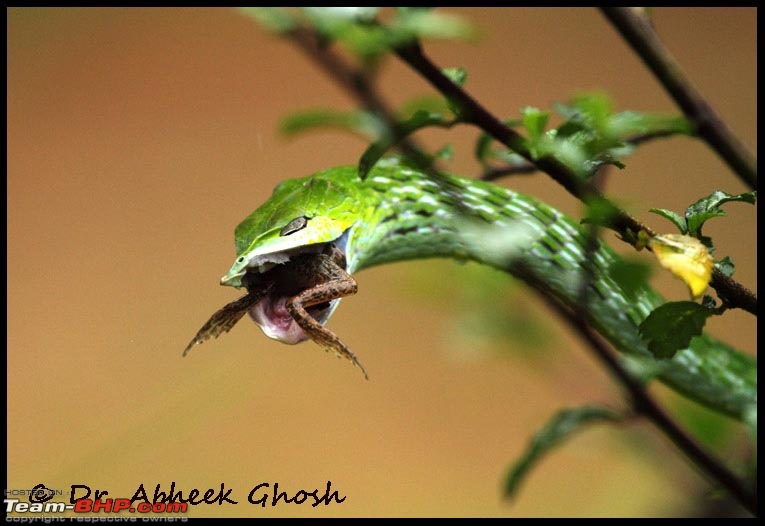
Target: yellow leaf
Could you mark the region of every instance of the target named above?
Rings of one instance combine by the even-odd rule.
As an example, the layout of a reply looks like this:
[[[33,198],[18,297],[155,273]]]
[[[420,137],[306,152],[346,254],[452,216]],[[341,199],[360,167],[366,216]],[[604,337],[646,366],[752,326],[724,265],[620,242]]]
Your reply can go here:
[[[706,289],[711,278],[713,266],[713,260],[707,248],[696,238],[689,236],[677,234],[658,235],[650,240],[649,245],[662,266],[668,269],[687,284],[693,297],[698,299]]]

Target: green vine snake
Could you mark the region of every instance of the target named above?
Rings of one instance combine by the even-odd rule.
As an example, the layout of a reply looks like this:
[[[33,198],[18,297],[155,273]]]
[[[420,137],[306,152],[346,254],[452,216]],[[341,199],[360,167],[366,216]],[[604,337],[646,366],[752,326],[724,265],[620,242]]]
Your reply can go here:
[[[247,311],[267,336],[291,344],[311,339],[325,349],[349,359],[367,375],[359,360],[337,336],[324,326],[342,297],[357,292],[351,273],[387,262],[437,257],[471,260],[507,271],[573,307],[580,302],[584,264],[590,273],[586,310],[591,324],[618,349],[649,368],[661,381],[696,401],[739,419],[757,403],[756,360],[707,335],[697,336],[671,359],[654,359],[637,327],[664,299],[647,285],[629,292],[612,278],[608,268],[620,258],[608,245],[599,242],[595,249],[587,248],[587,234],[577,222],[536,199],[488,182],[446,175],[437,181],[393,156],[381,159],[362,181],[355,166],[332,168],[304,178],[287,180],[277,186],[270,198],[237,226],[235,233],[237,259],[220,284],[247,289],[249,293],[216,312],[186,347],[184,355],[195,345],[229,330]],[[506,242],[508,237],[519,238],[514,242]]]

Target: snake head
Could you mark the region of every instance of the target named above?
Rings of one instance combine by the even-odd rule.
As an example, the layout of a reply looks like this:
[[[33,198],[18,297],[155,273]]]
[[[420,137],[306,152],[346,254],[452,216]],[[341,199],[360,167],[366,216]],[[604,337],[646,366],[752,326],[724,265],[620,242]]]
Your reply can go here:
[[[243,279],[247,273],[265,273],[276,265],[285,263],[298,254],[321,252],[327,243],[337,243],[344,252],[347,236],[343,236],[357,219],[358,200],[351,198],[350,186],[354,180],[358,181],[357,171],[352,166],[319,173],[305,178],[288,180],[278,185],[270,198],[237,226],[235,232],[237,257],[228,273],[221,278],[221,285],[239,288],[244,287]]]
[[[359,199],[351,199],[352,185],[358,182],[357,170],[353,167],[328,170],[305,178],[288,180],[278,185],[269,199],[237,226],[235,233],[237,257],[229,272],[221,278],[221,285],[246,288],[252,294],[273,283],[268,293],[249,308],[250,317],[268,337],[290,344],[300,343],[308,337],[296,323],[288,311],[287,304],[291,297],[309,287],[322,276],[316,276],[306,263],[313,261],[312,256],[330,253],[333,246],[345,253],[351,228],[358,218]],[[309,307],[306,311],[323,326],[339,303],[336,299]]]

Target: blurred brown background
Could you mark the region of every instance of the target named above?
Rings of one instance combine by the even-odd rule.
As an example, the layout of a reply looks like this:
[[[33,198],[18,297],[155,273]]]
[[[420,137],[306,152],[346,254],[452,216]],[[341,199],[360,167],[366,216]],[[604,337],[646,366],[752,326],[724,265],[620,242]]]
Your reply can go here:
[[[461,333],[460,297],[421,291],[459,278],[462,268],[448,261],[410,262],[371,269],[358,275],[359,295],[344,301],[329,324],[359,356],[372,376],[368,383],[347,363],[330,358],[310,343],[291,348],[266,339],[249,320],[181,360],[182,349],[211,313],[237,295],[217,282],[233,261],[233,227],[267,197],[278,181],[357,160],[365,145],[361,140],[328,130],[288,141],[277,134],[279,119],[294,111],[314,107],[353,108],[353,102],[291,45],[228,9],[40,9],[8,8],[8,488],[89,486],[108,490],[111,497],[130,497],[138,485],[204,489],[226,483],[239,505],[193,507],[188,516],[342,515],[627,516],[698,514],[697,498],[710,488],[648,425],[590,429],[544,460],[512,503],[501,500],[501,480],[532,434],[558,408],[596,401],[622,407],[618,390],[577,341],[529,294],[513,295],[514,307],[545,327],[549,348],[534,360],[518,340],[483,342],[477,351]],[[482,35],[476,42],[427,42],[426,49],[440,66],[463,66],[469,71],[468,89],[497,115],[510,118],[527,104],[547,108],[581,90],[607,90],[621,109],[678,112],[673,103],[596,9],[451,9],[473,23]],[[756,9],[656,9],[657,29],[692,79],[749,148],[756,148]],[[679,138],[646,145],[609,179],[608,190],[644,221],[669,233],[674,227],[646,210],[655,206],[678,210],[715,189],[738,192],[746,189],[701,142]],[[728,218],[713,220],[704,231],[717,240],[718,254],[733,256],[738,280],[755,289],[755,208],[732,203]],[[328,481],[348,499],[342,505],[257,507],[245,502],[250,488],[265,481],[291,491],[321,487]],[[431,90],[418,76],[393,60],[379,78],[382,92],[394,105]],[[423,135],[430,148],[453,142],[457,156],[449,169],[470,176],[478,172],[471,153],[476,130],[463,127]],[[755,319],[733,311],[709,323],[711,332],[754,354]],[[575,214],[580,206],[544,175],[505,182]],[[652,281],[670,298],[686,299],[683,285],[658,271]],[[742,431],[735,425],[723,447],[734,452]],[[656,387],[655,392],[676,406],[677,398]]]

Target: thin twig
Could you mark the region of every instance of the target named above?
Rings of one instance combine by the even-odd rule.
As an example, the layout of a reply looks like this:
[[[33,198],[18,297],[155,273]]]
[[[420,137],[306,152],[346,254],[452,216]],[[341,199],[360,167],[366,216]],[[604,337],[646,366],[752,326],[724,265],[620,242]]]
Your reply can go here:
[[[460,86],[453,82],[425,55],[419,43],[417,42],[396,49],[396,54],[460,109],[462,121],[474,124],[503,144],[549,175],[573,195],[588,204],[598,200],[604,207],[610,208],[607,215],[612,218],[610,226],[619,232],[624,240],[636,246],[639,232],[644,232],[651,238],[657,234],[649,227],[631,216],[608,200],[588,182],[579,177],[553,156],[546,156],[535,160],[527,148],[524,138],[493,115]],[[711,286],[717,290],[719,296],[728,300],[730,308],[741,308],[756,316],[757,312],[757,297],[753,292],[731,278],[714,269]]]
[[[672,55],[659,38],[647,16],[634,8],[624,7],[600,7],[603,13],[640,57],[695,126],[696,134],[708,143],[746,185],[753,189],[757,186],[757,172],[756,159],[738,139],[707,101],[701,95],[684,73]]]

